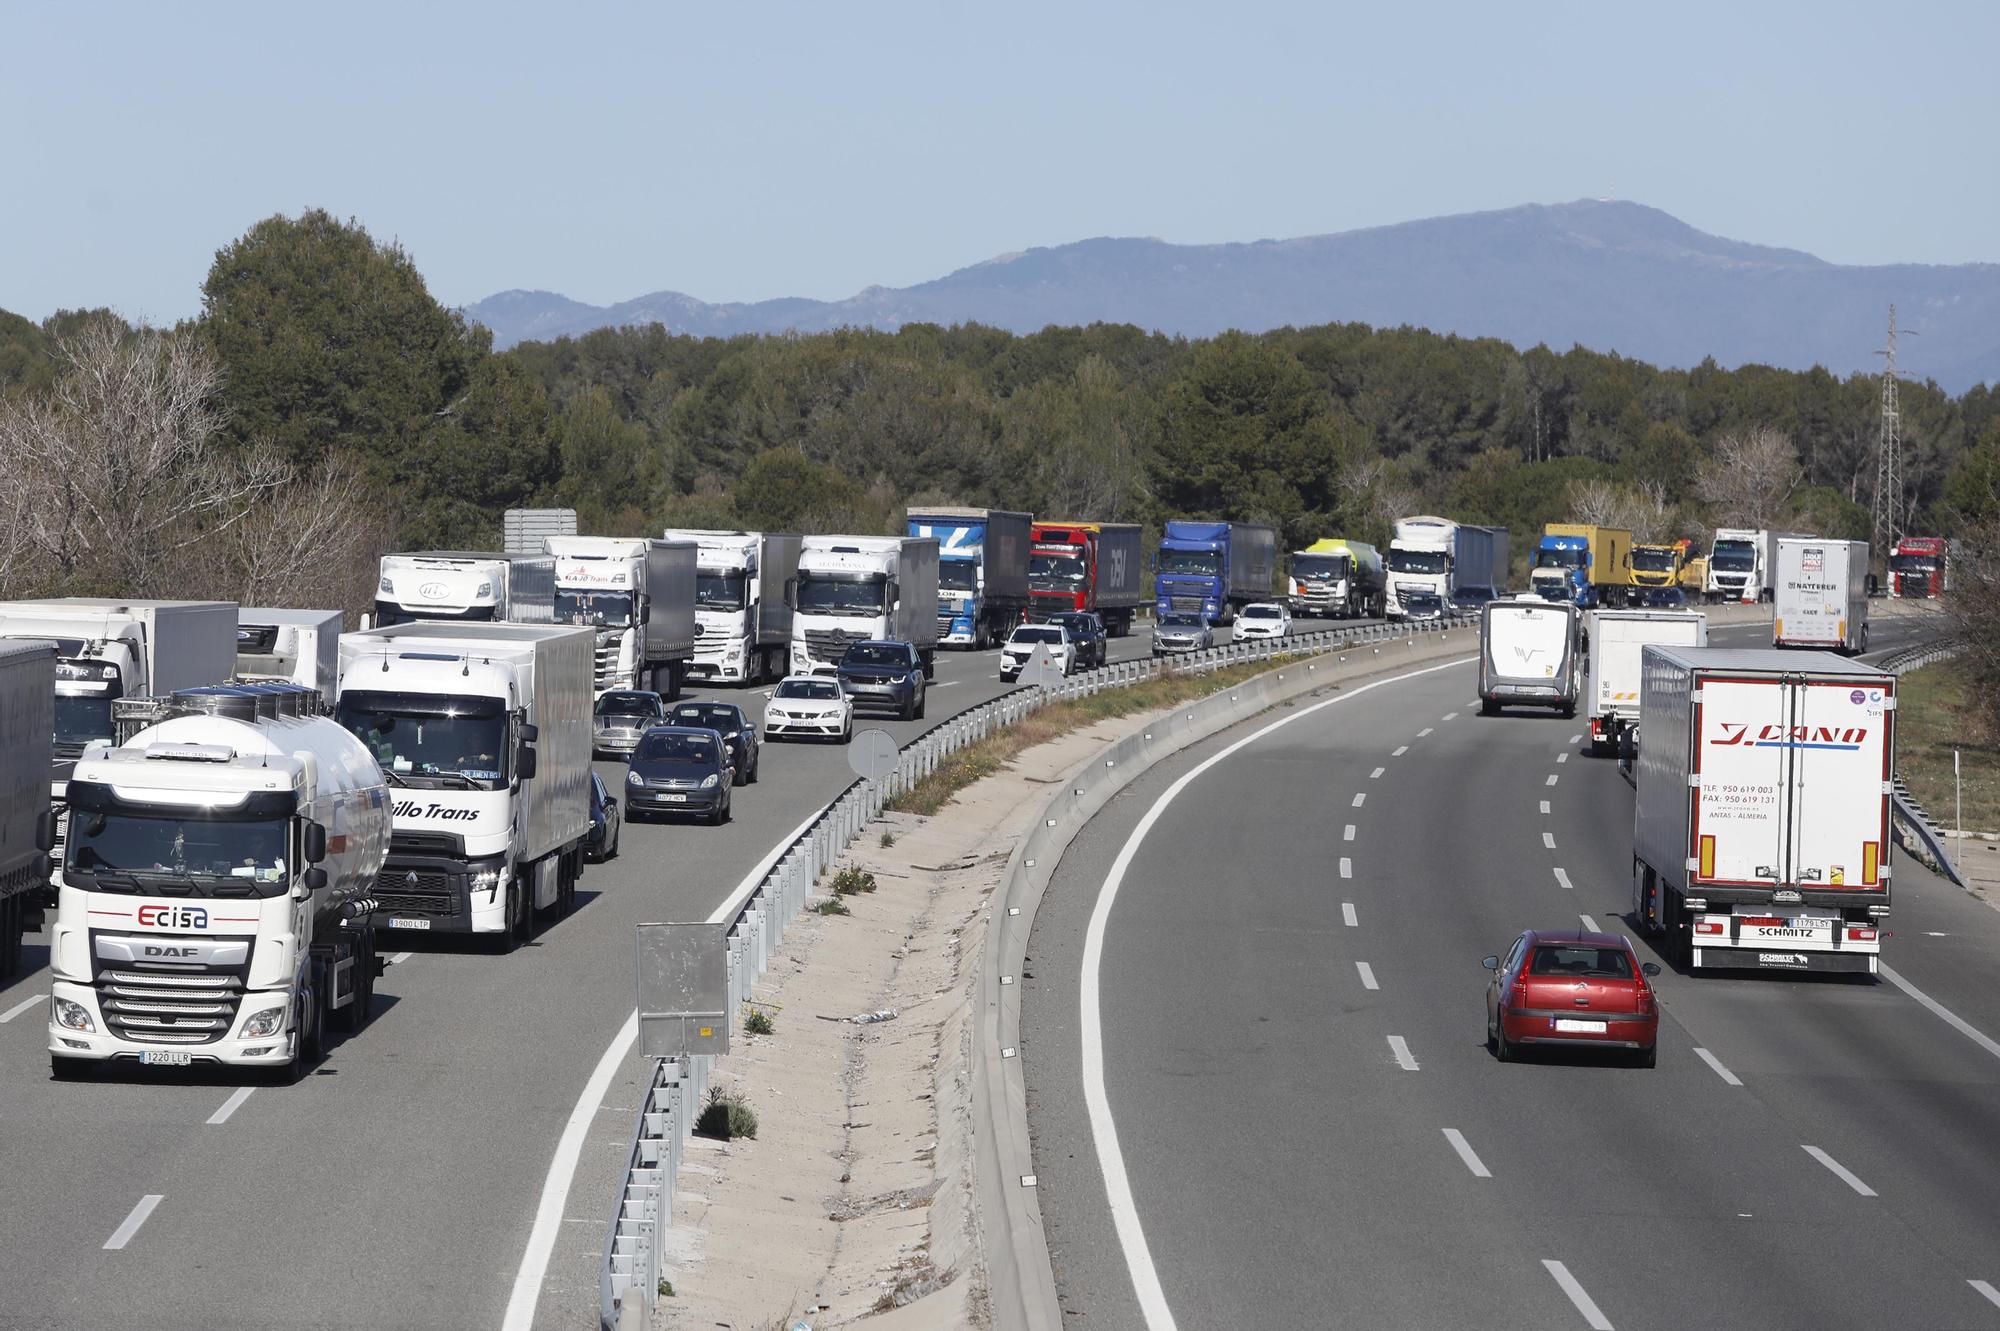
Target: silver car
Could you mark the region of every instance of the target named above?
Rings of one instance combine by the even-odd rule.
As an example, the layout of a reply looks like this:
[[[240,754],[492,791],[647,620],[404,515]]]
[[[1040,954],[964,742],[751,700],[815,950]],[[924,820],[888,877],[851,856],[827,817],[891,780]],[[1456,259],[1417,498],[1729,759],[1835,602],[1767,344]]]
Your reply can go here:
[[[666,722],[667,708],[659,694],[650,691],[628,690],[612,690],[598,697],[593,716],[592,729],[593,755],[629,756],[637,746],[640,738],[648,728]]]
[[[1155,622],[1152,647],[1154,656],[1188,653],[1207,649],[1214,646],[1213,630],[1203,616],[1197,613],[1169,613],[1159,617]]]

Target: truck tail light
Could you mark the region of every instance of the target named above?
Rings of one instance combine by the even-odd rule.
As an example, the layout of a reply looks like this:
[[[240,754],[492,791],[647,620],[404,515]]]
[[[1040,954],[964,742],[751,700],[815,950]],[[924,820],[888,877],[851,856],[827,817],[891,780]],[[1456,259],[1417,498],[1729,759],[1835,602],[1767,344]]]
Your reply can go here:
[[[1693,928],[1694,934],[1703,935],[1721,935],[1724,931],[1724,926],[1720,921],[1704,920],[1696,920]]]
[[[1861,942],[1877,941],[1879,936],[1877,928],[1869,927],[1849,927],[1846,932],[1847,940]]]
[[[1593,740],[1599,740],[1603,738],[1605,727],[1602,717],[1592,717],[1590,724],[1590,732]]]

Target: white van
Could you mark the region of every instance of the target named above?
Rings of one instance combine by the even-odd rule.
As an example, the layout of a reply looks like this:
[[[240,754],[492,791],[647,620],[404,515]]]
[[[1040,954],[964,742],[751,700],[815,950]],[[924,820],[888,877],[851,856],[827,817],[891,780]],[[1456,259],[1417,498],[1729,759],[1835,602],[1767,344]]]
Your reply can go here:
[[[1495,716],[1504,704],[1522,704],[1551,707],[1567,718],[1575,715],[1579,697],[1578,610],[1567,603],[1551,602],[1534,595],[1487,603],[1482,609],[1479,690],[1482,715]]]

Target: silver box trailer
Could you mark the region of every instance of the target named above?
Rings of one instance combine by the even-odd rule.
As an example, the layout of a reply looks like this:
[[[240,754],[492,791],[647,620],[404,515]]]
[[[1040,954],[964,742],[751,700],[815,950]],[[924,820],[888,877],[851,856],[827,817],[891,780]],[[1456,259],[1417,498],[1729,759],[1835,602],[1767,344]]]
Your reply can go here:
[[[1773,646],[1828,649],[1852,655],[1866,652],[1869,637],[1867,585],[1871,552],[1867,542],[1815,538],[1779,537],[1776,542],[1773,625]]]
[[[1695,611],[1647,610],[1598,610],[1589,613],[1585,621],[1588,651],[1590,743],[1593,753],[1602,753],[1620,744],[1627,735],[1637,733],[1640,704],[1642,650],[1647,645],[1707,647],[1707,616]]]
[[[343,630],[344,615],[342,611],[265,608],[238,608],[237,655],[234,678],[248,682],[292,682],[317,690],[325,701],[332,701],[337,681],[338,638]]]
[[[649,539],[646,544],[644,590],[648,600],[644,640],[646,661],[653,663],[676,662],[681,674],[694,655],[697,552],[694,542]]]
[[[48,883],[43,871],[47,864],[37,846],[37,826],[49,805],[56,653],[53,643],[23,640],[0,643],[0,977],[10,977],[20,972],[22,933],[41,926],[41,907]]]

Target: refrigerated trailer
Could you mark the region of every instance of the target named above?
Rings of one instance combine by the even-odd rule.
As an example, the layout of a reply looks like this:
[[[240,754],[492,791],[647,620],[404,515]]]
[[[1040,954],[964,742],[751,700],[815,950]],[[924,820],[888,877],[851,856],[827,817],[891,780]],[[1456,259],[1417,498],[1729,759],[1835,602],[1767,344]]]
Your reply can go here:
[[[52,754],[56,645],[52,642],[0,642],[0,978],[11,977],[20,969],[22,932],[40,927],[48,886],[48,861],[38,843],[38,829],[47,825],[52,838],[53,817],[46,818]]]
[[[1868,650],[1868,610],[1867,589],[1870,561],[1869,544],[1859,541],[1782,537],[1776,543],[1776,575],[1774,581],[1773,646],[1818,648],[1858,655]]]
[[[1896,678],[1826,653],[1812,660],[1770,649],[1705,649],[1647,646],[1642,654],[1641,745],[1636,762],[1633,885],[1635,918],[1643,931],[1663,938],[1668,956],[1684,967],[1875,973],[1879,966],[1881,922],[1890,910],[1892,765]]]
[[[1601,610],[1592,612],[1586,620],[1588,674],[1590,679],[1589,734],[1592,754],[1602,754],[1638,732],[1643,647],[1649,644],[1700,647],[1707,646],[1707,617],[1700,612],[1661,610]]]

